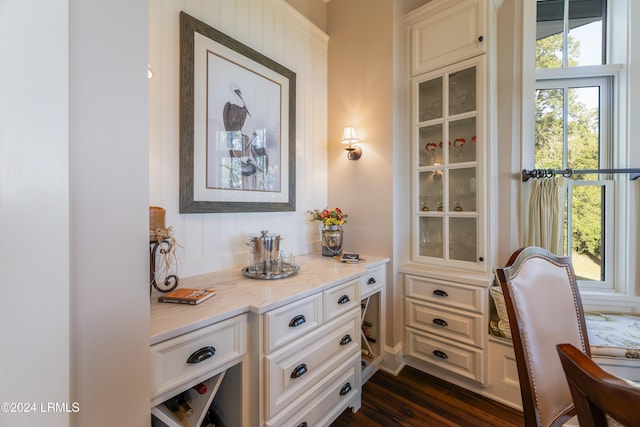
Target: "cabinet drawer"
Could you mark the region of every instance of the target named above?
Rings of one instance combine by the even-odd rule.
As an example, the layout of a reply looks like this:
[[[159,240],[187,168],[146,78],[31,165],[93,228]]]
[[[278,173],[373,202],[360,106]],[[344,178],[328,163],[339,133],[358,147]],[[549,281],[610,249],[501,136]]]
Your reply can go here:
[[[247,315],[242,315],[189,333],[155,345],[151,346],[152,388],[152,397],[156,397],[168,392],[179,391],[180,387],[190,382],[194,382],[199,378],[205,379],[211,377],[215,370],[244,355],[247,350]],[[187,361],[193,356],[192,362]]]
[[[265,352],[268,353],[273,351],[285,344],[308,333],[322,323],[322,294],[319,293],[266,313],[264,317],[265,337]]]
[[[484,384],[485,380],[484,359],[484,354],[482,350],[475,348],[463,346],[441,340],[431,335],[422,333],[411,329],[407,329],[407,355],[418,359],[464,377],[474,380],[480,383]]]
[[[407,275],[405,293],[407,297],[413,298],[433,303],[439,305],[443,305],[463,310],[472,311],[478,313],[483,313],[485,308],[484,288],[471,286],[458,283]]]
[[[348,362],[311,389],[304,399],[298,403],[287,408],[288,409],[264,424],[269,427],[281,426],[286,427],[298,427],[304,423],[308,426],[326,425],[341,413],[359,397],[360,393],[359,381],[360,367],[360,357],[354,356]]]
[[[267,391],[266,418],[270,418],[300,397],[324,378],[328,376],[337,367],[354,355],[360,353],[359,328],[359,314],[357,310],[353,310],[349,315],[326,325],[295,343],[271,355],[265,357],[265,386]]]
[[[385,284],[386,279],[385,275],[386,271],[385,266],[381,266],[370,269],[365,275],[363,275],[360,280],[360,294],[361,298],[365,297],[372,293],[376,292],[382,288]]]
[[[323,292],[325,315],[325,321],[330,320],[360,305],[360,300],[358,296],[359,292],[359,278],[334,287]]]
[[[468,312],[448,310],[428,303],[424,303],[407,299],[405,308],[407,315],[407,325],[420,330],[464,343],[470,345],[483,348],[483,335],[482,316],[473,314]]]

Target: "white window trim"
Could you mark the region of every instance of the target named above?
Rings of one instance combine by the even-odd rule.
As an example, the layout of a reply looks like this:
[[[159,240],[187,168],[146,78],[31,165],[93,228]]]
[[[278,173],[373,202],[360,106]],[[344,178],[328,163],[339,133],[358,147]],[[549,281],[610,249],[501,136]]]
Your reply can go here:
[[[626,200],[629,204],[624,208],[616,209],[617,220],[615,233],[624,237],[618,241],[619,251],[615,261],[616,281],[614,292],[601,292],[586,290],[582,298],[585,309],[633,312],[640,312],[640,242],[638,238],[640,226],[635,219],[640,216],[640,212],[636,212],[640,197],[636,193],[636,186],[630,185],[626,178],[617,186],[615,197],[619,200]],[[521,108],[521,169],[532,168],[534,160],[535,100],[536,72],[535,64],[536,2],[522,1],[520,5],[522,34],[520,55],[522,77],[520,90]],[[618,145],[614,145],[613,162],[616,167],[632,166],[640,162],[640,150],[630,146],[629,135],[635,133],[640,134],[640,122],[636,124],[631,116],[634,111],[640,111],[640,101],[629,97],[629,92],[640,87],[640,79],[633,80],[633,76],[640,76],[640,67],[636,69],[618,65],[605,65],[610,70],[605,74],[616,75],[613,128]],[[629,30],[631,23],[640,20],[640,2],[636,3],[629,0],[610,0],[608,4],[608,16],[612,24],[607,26],[607,60],[611,63],[629,63],[636,52],[628,47],[640,45],[640,33],[635,36]],[[525,197],[521,197],[521,208],[524,212]]]

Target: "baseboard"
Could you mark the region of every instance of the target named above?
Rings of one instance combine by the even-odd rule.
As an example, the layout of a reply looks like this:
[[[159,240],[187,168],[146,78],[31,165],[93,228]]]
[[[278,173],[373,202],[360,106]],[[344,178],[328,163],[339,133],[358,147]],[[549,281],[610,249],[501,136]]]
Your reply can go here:
[[[383,360],[380,369],[395,376],[399,374],[402,369],[405,365],[403,354],[403,350],[402,343],[400,343],[394,347],[385,346],[384,349]]]

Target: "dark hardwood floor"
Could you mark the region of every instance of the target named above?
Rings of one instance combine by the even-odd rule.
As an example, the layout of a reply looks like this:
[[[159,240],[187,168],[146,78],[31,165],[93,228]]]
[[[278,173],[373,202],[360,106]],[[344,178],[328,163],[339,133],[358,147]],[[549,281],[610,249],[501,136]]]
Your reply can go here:
[[[495,427],[524,426],[521,412],[409,367],[405,367],[397,377],[379,370],[363,387],[362,405],[358,413],[352,413],[350,407],[333,423],[331,427],[358,426],[402,426],[437,427],[441,426],[484,427]]]

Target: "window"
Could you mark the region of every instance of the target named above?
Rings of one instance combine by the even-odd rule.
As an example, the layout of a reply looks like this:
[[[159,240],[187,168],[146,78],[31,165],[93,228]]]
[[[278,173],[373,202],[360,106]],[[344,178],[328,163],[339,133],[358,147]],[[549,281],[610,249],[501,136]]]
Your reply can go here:
[[[613,110],[614,76],[606,67],[606,0],[537,0],[536,68],[537,72],[535,100],[536,104],[535,168],[574,169],[612,168],[613,136]],[[592,174],[574,174],[569,182],[568,200],[565,218],[565,254],[571,255],[575,271],[581,287],[613,288],[615,239],[615,205],[616,182],[611,176]]]

